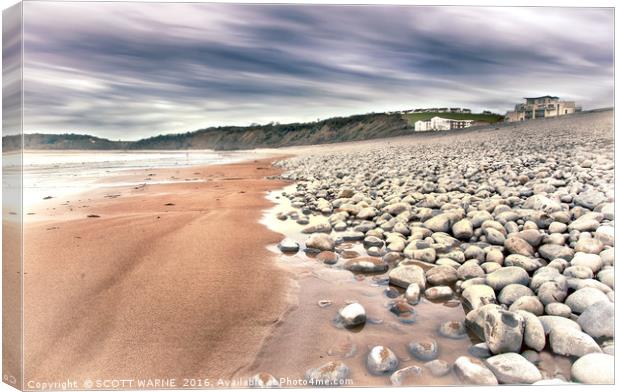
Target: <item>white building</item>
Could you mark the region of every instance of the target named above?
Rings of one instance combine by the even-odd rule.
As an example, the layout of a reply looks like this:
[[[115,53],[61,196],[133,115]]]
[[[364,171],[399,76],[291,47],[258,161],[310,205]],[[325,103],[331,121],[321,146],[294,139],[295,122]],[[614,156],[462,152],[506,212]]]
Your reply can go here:
[[[473,120],[458,120],[443,118],[437,116],[427,120],[420,120],[415,123],[415,131],[437,131],[442,130],[461,129],[470,127],[473,123]]]
[[[574,113],[582,109],[576,105],[574,101],[560,101],[559,97],[546,95],[547,96],[533,97],[528,97],[524,98],[525,102],[516,105],[514,111],[510,111],[506,113],[505,120],[509,122],[529,120],[531,119],[553,117],[570,114]]]

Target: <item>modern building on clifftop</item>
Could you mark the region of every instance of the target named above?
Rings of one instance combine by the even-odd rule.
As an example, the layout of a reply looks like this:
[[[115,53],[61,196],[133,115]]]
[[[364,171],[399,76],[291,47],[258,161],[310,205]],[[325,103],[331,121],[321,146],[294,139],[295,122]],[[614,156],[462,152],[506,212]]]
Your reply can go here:
[[[514,111],[510,111],[506,113],[505,120],[509,122],[520,121],[539,118],[554,117],[573,113],[582,109],[577,107],[574,101],[560,101],[559,97],[546,95],[547,96],[535,97],[526,97],[524,103],[517,104]]]
[[[443,130],[460,129],[467,128],[471,126],[474,120],[457,120],[440,117],[436,116],[432,118],[427,120],[420,120],[415,122],[415,131],[436,131]]]

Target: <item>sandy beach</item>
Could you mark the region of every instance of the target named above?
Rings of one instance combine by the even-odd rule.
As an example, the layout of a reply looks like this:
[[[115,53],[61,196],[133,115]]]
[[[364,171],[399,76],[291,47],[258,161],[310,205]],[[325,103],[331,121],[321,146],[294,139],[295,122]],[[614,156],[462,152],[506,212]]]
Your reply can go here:
[[[244,386],[248,379],[286,387],[328,385],[368,386],[565,383],[609,383],[614,343],[613,330],[614,271],[611,124],[610,111],[468,131],[456,138],[450,132],[371,141],[266,151],[272,158],[216,166],[131,170],[106,178],[107,185],[74,197],[45,199],[37,209],[27,210],[25,232],[25,381],[120,379],[175,379],[175,385],[158,385],[175,388]],[[221,379],[237,384],[212,384]]]
[[[30,216],[25,228],[26,248],[24,315],[25,319],[25,381],[113,378],[231,378],[239,368],[251,362],[265,335],[286,308],[288,287],[286,272],[278,268],[265,244],[278,242],[282,237],[259,223],[262,211],[271,205],[264,192],[285,186],[285,181],[264,179],[278,173],[267,159],[227,165],[148,171],[151,175],[199,178],[207,181],[145,186],[88,194],[68,200],[53,200]]]

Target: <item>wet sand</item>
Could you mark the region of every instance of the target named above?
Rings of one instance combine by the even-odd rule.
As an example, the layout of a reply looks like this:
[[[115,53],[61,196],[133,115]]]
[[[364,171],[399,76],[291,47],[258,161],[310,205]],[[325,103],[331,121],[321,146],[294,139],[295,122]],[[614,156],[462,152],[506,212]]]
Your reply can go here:
[[[265,245],[278,242],[282,237],[259,223],[261,213],[272,204],[265,197],[266,191],[283,187],[284,181],[264,179],[278,173],[267,159],[236,164],[141,172],[128,175],[191,178],[200,181],[114,189],[62,200],[53,199],[29,216],[25,228],[25,368],[25,381],[56,381],[68,378],[79,380],[105,378],[177,378],[177,387],[183,387],[181,378],[232,378],[240,368],[250,365],[265,336],[287,308],[290,291],[288,273],[276,265]]]
[[[21,388],[22,371],[21,366],[21,323],[22,305],[18,294],[21,290],[21,245],[20,237],[21,227],[15,216],[5,215],[3,219],[2,230],[2,238],[3,244],[11,244],[11,246],[2,246],[2,253],[2,347],[3,353],[2,366],[4,378],[4,382],[16,388]]]

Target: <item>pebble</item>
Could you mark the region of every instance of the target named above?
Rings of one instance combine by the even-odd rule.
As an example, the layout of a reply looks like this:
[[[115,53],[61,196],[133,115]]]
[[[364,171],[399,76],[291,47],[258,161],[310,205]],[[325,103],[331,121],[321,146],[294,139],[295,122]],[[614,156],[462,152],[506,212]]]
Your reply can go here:
[[[401,299],[398,299],[389,304],[389,311],[396,315],[399,321],[406,324],[410,324],[415,322],[416,317],[416,313],[414,308],[408,302]]]
[[[430,371],[433,376],[437,377],[441,377],[445,376],[449,374],[451,370],[451,365],[445,361],[440,359],[436,359],[425,363],[424,366]]]
[[[424,270],[420,267],[415,265],[404,265],[392,269],[389,273],[390,284],[403,288],[408,288],[412,283],[416,283],[420,288],[420,289],[424,291],[426,283]]]
[[[436,341],[431,339],[426,340],[416,341],[409,343],[408,348],[411,355],[418,359],[422,361],[429,361],[433,360],[437,358],[439,354],[439,349],[438,345]]]
[[[520,284],[509,284],[502,289],[499,294],[497,298],[500,303],[509,306],[521,297],[528,296],[532,296],[536,294],[528,287]]]
[[[445,213],[444,214],[440,214],[432,218],[427,220],[423,223],[424,227],[425,227],[434,232],[449,232],[451,225],[451,216]]]
[[[543,195],[533,195],[528,198],[523,205],[524,208],[532,209],[542,211],[547,213],[551,213],[562,210],[561,204],[557,201],[549,198]]]
[[[593,190],[589,190],[584,192],[579,193],[574,199],[575,204],[591,210],[594,210],[596,206],[605,202],[607,199],[603,193],[598,191]]]
[[[416,249],[414,250],[405,248],[404,253],[405,257],[412,259],[421,261],[429,263],[433,263],[436,259],[436,251],[432,248]]]
[[[369,256],[380,257],[382,257],[385,253],[385,251],[384,250],[377,247],[371,247],[366,250],[366,251]]]
[[[477,261],[467,261],[460,266],[457,270],[457,275],[458,279],[464,280],[473,279],[471,278],[481,277],[485,276],[485,272],[480,266]]]
[[[467,219],[462,219],[455,223],[452,227],[452,231],[455,238],[460,239],[467,240],[473,236],[473,226],[471,222]]]
[[[506,240],[505,235],[501,232],[493,228],[488,228],[486,231],[486,239],[490,244],[497,245],[503,245]]]
[[[472,310],[476,309],[484,305],[497,303],[494,290],[490,286],[477,284],[466,287],[462,293],[462,299],[464,303],[464,307],[467,309]]]
[[[593,338],[583,332],[570,328],[565,329],[555,328],[550,330],[549,337],[550,346],[553,352],[560,355],[580,357],[590,353],[601,352],[600,348]]]
[[[551,303],[560,302],[564,301],[567,295],[568,288],[566,279],[560,280],[559,279],[556,281],[549,281],[542,283],[537,292],[537,296],[540,300],[543,305],[546,305]]]
[[[481,268],[484,270],[485,274],[488,274],[493,272],[503,267],[499,264],[494,262],[486,262],[482,264],[481,263]]]
[[[544,329],[545,334],[548,335],[552,330],[556,329],[561,330],[572,329],[578,331],[582,330],[579,324],[571,319],[557,316],[546,315],[538,317],[542,324]]]
[[[556,282],[561,284],[566,285],[566,277],[562,276],[558,269],[552,268],[548,266],[541,268],[533,274],[530,284],[530,288],[535,291],[539,290],[542,284],[546,282]]]
[[[423,369],[418,366],[410,366],[403,368],[396,371],[390,376],[390,381],[393,386],[410,386],[419,385],[421,381],[420,377],[423,373]]]
[[[574,251],[569,247],[555,244],[545,244],[538,248],[538,253],[544,258],[549,261],[559,258],[566,259],[564,260],[570,261],[574,255]]]
[[[364,233],[359,231],[348,231],[350,232],[345,232],[340,234],[340,237],[345,241],[360,241],[364,239],[365,237]]]
[[[319,307],[323,308],[331,306],[334,303],[330,300],[326,299],[321,299],[323,300],[319,300],[317,303]]]
[[[375,247],[382,248],[384,245],[384,241],[374,236],[368,236],[364,238],[363,243],[366,248]]]
[[[291,239],[287,238],[285,238],[279,243],[278,248],[284,253],[294,253],[298,252],[300,247],[298,243]]]
[[[453,366],[454,372],[463,384],[476,385],[497,385],[498,381],[494,374],[479,360],[465,356],[461,356],[456,359]]]
[[[614,248],[612,247],[613,248],[606,249],[602,251],[599,255],[600,256],[603,263],[603,265],[610,266],[614,265]]]
[[[367,256],[359,257],[347,260],[344,265],[344,268],[350,271],[355,272],[367,273],[384,272],[388,270],[388,264],[380,258]]]
[[[522,356],[516,353],[504,353],[487,358],[485,362],[501,384],[531,384],[542,379],[542,375],[535,365]]]
[[[308,225],[301,230],[301,232],[305,234],[320,233],[329,233],[332,231],[332,227],[330,223],[325,219],[320,219],[322,220]]]
[[[483,341],[485,340],[484,333],[484,326],[486,315],[489,312],[503,309],[499,305],[493,304],[488,304],[480,307],[471,311],[466,314],[465,323],[467,329],[475,334],[479,339]]]
[[[511,236],[503,244],[506,249],[509,253],[531,257],[534,256],[535,251],[533,247],[529,243],[523,239],[517,236]]]
[[[323,233],[313,233],[306,241],[306,247],[316,249],[320,251],[324,251],[326,250],[330,251],[334,249],[335,245],[334,239],[327,234]]]
[[[588,267],[580,265],[574,265],[567,268],[563,271],[563,275],[569,278],[586,279],[591,279],[594,275],[591,269]]]
[[[576,230],[582,232],[590,231],[594,231],[601,225],[597,220],[585,217],[581,217],[568,225],[568,230]]]
[[[515,312],[525,320],[523,335],[523,343],[528,347],[539,352],[543,350],[546,344],[546,335],[541,321],[532,313],[523,310],[519,310]]]
[[[471,346],[468,350],[469,354],[477,358],[487,358],[493,355],[489,349],[487,344],[483,342]]]
[[[545,306],[545,314],[553,316],[556,316],[568,318],[571,316],[572,312],[569,306],[559,302],[553,302],[555,303],[550,303]]]
[[[318,261],[328,265],[332,265],[337,263],[338,261],[338,256],[335,252],[329,251],[323,251],[316,255],[317,262]]]
[[[614,270],[612,269],[607,269],[600,271],[597,275],[597,279],[602,283],[609,287],[609,288],[614,289],[615,286],[614,281]]]
[[[565,223],[559,222],[552,222],[548,229],[549,233],[563,233],[567,230],[567,226]]]
[[[305,374],[305,378],[308,383],[314,387],[321,386],[338,386],[345,385],[346,379],[348,378],[350,371],[348,367],[343,363],[339,361],[330,361],[319,367],[308,369]]]
[[[523,357],[535,365],[541,362],[541,358],[540,354],[536,351],[532,350],[527,349],[529,350],[524,350],[521,354]]]
[[[571,369],[571,378],[576,381],[587,384],[614,384],[614,356],[602,353],[591,353],[583,356],[573,363]]]
[[[345,306],[338,311],[338,315],[340,320],[345,327],[354,327],[358,325],[364,324],[366,321],[366,312],[364,308],[361,304],[357,303],[352,303]]]
[[[485,316],[483,329],[485,342],[488,346],[490,351],[495,354],[499,354],[509,352],[518,352],[522,346],[525,323],[524,318],[514,312],[496,309],[488,311]]]
[[[599,240],[595,238],[583,238],[585,239],[580,239],[577,243],[574,248],[575,252],[580,252],[598,255],[604,248],[604,244]]]
[[[399,363],[398,359],[392,350],[384,346],[374,346],[369,353],[366,362],[369,372],[374,375],[388,375],[395,371]]]
[[[434,286],[448,286],[454,284],[458,280],[457,271],[452,267],[445,265],[440,265],[429,269],[426,273],[426,280],[429,285]]]
[[[586,310],[590,306],[600,301],[605,301],[609,302],[609,298],[601,291],[595,288],[589,287],[585,287],[576,291],[570,295],[566,299],[565,304],[570,307],[573,313],[580,314]]]
[[[517,311],[522,310],[526,311],[537,316],[543,315],[544,311],[544,306],[539,299],[535,296],[524,296],[519,298],[515,301],[509,306],[509,310],[513,312]]]
[[[602,300],[591,305],[582,312],[577,320],[577,322],[585,333],[596,339],[609,338],[614,338],[614,305],[610,302],[606,300]]]
[[[420,295],[420,290],[421,292],[419,285],[416,283],[411,283],[407,288],[405,293],[405,297],[408,303],[412,305],[416,305],[419,301]]]
[[[601,348],[604,354],[605,353],[610,355],[614,355],[615,354],[615,350],[614,349],[615,345],[613,340],[607,340],[602,343]]]
[[[440,335],[452,339],[461,339],[467,337],[467,332],[464,323],[461,321],[448,321],[440,324],[438,331]]]
[[[424,294],[426,298],[432,301],[437,301],[446,300],[452,298],[453,294],[452,289],[448,286],[435,286],[430,288],[426,289]]]
[[[533,272],[540,268],[542,264],[539,260],[531,257],[518,254],[511,254],[505,258],[504,265],[507,267],[512,266],[521,267],[529,273]]]
[[[525,286],[529,286],[530,279],[529,274],[522,267],[510,266],[508,267],[504,267],[486,276],[486,281],[488,285],[496,291],[499,291],[510,284],[520,284]]]

